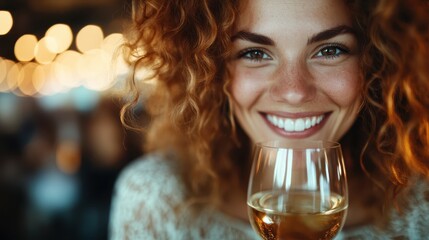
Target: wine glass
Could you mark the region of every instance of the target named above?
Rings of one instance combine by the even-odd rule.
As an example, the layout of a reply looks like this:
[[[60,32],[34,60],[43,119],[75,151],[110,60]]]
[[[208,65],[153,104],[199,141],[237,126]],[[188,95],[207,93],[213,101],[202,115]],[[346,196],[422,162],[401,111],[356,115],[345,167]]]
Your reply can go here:
[[[247,199],[249,218],[253,229],[264,239],[333,239],[342,228],[347,214],[348,198],[347,180],[342,152],[340,144],[335,142],[302,140],[290,142],[282,141],[274,141],[259,143],[254,145],[252,170],[250,176]]]

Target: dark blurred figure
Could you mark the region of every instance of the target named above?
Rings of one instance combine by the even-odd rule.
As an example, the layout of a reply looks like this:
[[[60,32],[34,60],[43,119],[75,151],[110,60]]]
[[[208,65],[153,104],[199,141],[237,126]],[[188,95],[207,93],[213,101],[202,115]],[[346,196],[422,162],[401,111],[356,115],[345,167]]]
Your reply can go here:
[[[134,159],[142,153],[142,141],[141,134],[125,130],[120,121],[119,117],[120,105],[117,99],[110,98],[106,98],[101,100],[96,109],[83,119],[83,139],[82,143],[83,157],[81,169],[79,174],[82,182],[82,187],[81,206],[83,209],[82,224],[84,232],[83,239],[93,239],[88,236],[100,236],[100,239],[107,239],[107,227],[109,216],[109,209],[113,189],[113,185],[120,170],[125,164]],[[103,227],[96,229],[95,224]],[[98,231],[97,234],[94,230]]]
[[[113,185],[119,172],[125,164],[142,154],[142,142],[139,134],[125,130],[119,119],[119,100],[108,97],[101,98],[96,106],[89,111],[83,112],[69,106],[65,106],[54,110],[46,110],[33,98],[16,97],[11,94],[0,94],[0,240],[37,239],[72,239],[87,240],[107,239],[107,226]]]
[[[44,165],[49,161],[49,157],[54,148],[55,140],[55,129],[53,123],[38,105],[34,98],[17,97],[11,94],[7,94],[1,93],[0,98],[0,189],[1,194],[0,201],[1,216],[0,225],[0,239],[24,239],[27,231],[27,212],[30,202],[28,196],[28,178],[37,172],[40,167]]]

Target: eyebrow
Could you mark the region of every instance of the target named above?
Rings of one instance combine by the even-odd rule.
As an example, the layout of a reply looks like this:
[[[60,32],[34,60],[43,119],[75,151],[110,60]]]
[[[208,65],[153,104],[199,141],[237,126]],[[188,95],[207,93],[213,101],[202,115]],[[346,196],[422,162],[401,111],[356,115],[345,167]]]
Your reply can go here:
[[[329,39],[334,37],[338,35],[348,33],[355,34],[355,32],[353,28],[345,25],[341,25],[336,27],[328,29],[314,35],[310,38],[308,39],[307,44],[311,44],[312,43]],[[259,44],[272,46],[275,45],[274,41],[270,38],[266,36],[246,31],[240,31],[238,32],[232,36],[231,40],[234,41],[238,39],[240,39],[248,41]]]
[[[246,40],[255,43],[265,45],[274,45],[274,41],[270,38],[266,36],[250,32],[244,31],[240,31],[238,32],[232,36],[231,40],[234,41],[238,39]]]
[[[335,27],[321,32],[314,35],[310,38],[308,39],[307,44],[312,44],[312,43],[330,39],[338,35],[349,33],[353,34],[354,35],[356,34],[354,29],[351,27],[345,25],[342,25]]]

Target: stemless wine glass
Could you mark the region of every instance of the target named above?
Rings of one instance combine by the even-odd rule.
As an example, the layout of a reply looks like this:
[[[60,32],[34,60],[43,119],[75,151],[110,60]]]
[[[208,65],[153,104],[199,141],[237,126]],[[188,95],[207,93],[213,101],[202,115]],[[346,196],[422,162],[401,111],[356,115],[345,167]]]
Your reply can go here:
[[[247,201],[250,221],[254,230],[264,239],[333,239],[342,228],[346,217],[348,204],[348,194],[346,174],[342,152],[340,144],[335,142],[302,140],[293,142],[279,141],[264,142],[255,144],[253,155],[253,164],[249,183]]]

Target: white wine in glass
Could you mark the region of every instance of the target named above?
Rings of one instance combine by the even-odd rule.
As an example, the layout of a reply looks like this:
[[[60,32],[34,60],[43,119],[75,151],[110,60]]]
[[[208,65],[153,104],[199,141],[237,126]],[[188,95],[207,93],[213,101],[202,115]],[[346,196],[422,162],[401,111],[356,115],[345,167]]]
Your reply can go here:
[[[347,214],[348,198],[347,180],[342,152],[340,144],[335,142],[302,140],[290,142],[274,141],[255,144],[253,152],[253,163],[249,183],[247,201],[250,221],[254,230],[264,239],[333,239],[342,228]]]

